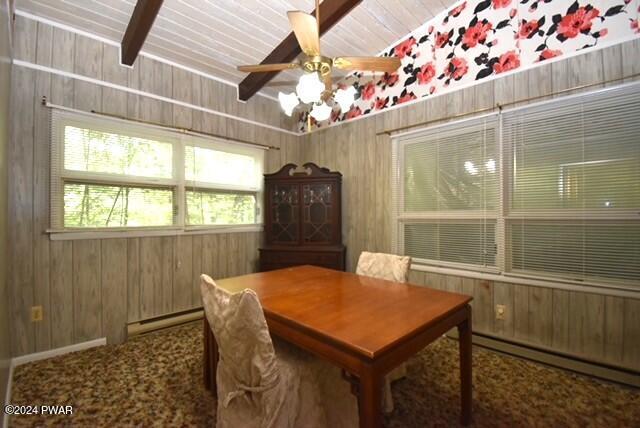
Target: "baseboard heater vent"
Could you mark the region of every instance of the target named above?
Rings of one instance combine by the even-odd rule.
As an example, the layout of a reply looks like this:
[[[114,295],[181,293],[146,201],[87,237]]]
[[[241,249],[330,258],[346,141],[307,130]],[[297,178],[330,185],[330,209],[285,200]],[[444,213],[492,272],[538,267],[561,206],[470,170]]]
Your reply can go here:
[[[189,310],[183,311],[143,320],[138,321],[127,324],[127,333],[129,338],[154,331],[173,327],[198,320],[203,318],[204,314],[202,307]]]
[[[585,360],[578,357],[560,353],[551,349],[536,348],[530,345],[475,332],[471,338],[474,345],[490,349],[498,352],[533,361],[547,365],[618,383],[640,388],[640,372],[620,367],[612,366],[592,361]],[[457,340],[457,331],[453,330],[446,335]]]

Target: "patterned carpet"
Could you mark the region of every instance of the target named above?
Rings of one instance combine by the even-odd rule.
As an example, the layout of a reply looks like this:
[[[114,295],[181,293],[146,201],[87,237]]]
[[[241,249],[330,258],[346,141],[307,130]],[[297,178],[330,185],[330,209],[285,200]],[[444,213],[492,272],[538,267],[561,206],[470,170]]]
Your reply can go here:
[[[25,405],[74,405],[73,416],[13,416],[10,426],[79,426],[84,427],[121,426],[214,426],[216,400],[204,390],[202,383],[202,332],[200,322],[131,339],[127,344],[96,348],[16,367],[11,403]],[[552,426],[556,427],[585,426],[614,428],[640,426],[640,390],[619,386],[474,347],[474,427]],[[458,425],[459,397],[457,342],[441,338],[408,362],[408,377],[394,384],[393,391],[397,409],[385,419],[385,427],[449,427]]]

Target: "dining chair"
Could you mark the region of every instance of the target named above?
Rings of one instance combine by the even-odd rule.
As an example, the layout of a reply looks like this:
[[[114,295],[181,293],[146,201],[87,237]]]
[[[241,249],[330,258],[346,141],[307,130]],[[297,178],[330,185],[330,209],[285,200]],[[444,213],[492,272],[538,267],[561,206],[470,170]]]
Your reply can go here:
[[[218,347],[219,359],[216,375],[218,397],[217,412],[217,427],[275,428],[285,427],[358,427],[358,410],[356,397],[351,394],[349,383],[342,378],[340,369],[284,341],[272,340],[260,302],[254,291],[248,289],[235,293],[230,293],[220,287],[208,276],[203,274],[200,284],[205,314],[214,334]]]
[[[375,253],[364,251],[360,255],[356,269],[356,274],[366,276],[402,283],[408,282],[408,278],[411,261],[411,257],[382,253]],[[391,391],[391,383],[402,378],[406,377],[406,362],[391,371],[385,378],[385,388],[383,396],[384,402],[384,411],[388,413],[393,412],[393,401]]]
[[[356,274],[403,283],[408,282],[408,278],[411,261],[411,257],[407,256],[401,256],[383,253],[375,253],[364,251],[360,254],[356,269]]]

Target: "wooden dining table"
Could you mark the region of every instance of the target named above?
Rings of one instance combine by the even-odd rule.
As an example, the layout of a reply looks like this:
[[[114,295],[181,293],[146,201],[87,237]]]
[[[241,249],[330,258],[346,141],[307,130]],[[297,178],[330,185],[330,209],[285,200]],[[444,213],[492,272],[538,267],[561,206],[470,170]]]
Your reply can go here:
[[[233,293],[248,288],[254,290],[260,299],[271,334],[296,345],[342,369],[343,377],[352,384],[352,391],[358,398],[360,427],[382,427],[382,393],[384,376],[429,344],[453,328],[457,328],[459,336],[461,423],[467,426],[472,420],[472,361],[470,296],[437,290],[422,286],[400,283],[312,266],[300,266],[218,280],[218,285]],[[204,327],[204,376],[206,389],[216,391],[215,379],[218,356],[215,338],[205,316]]]

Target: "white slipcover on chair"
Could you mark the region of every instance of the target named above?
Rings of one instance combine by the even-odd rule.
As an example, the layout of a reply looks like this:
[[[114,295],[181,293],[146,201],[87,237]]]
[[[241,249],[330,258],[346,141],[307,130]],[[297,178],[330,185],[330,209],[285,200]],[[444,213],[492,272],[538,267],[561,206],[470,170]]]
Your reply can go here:
[[[380,253],[374,253],[363,251],[359,258],[356,270],[356,274],[378,278],[398,282],[407,283],[411,261],[411,257]],[[390,413],[393,409],[393,401],[391,393],[391,382],[406,377],[406,364],[403,363],[388,374],[385,379],[384,402],[384,408],[385,412]]]
[[[205,314],[213,331],[218,345],[219,359],[216,375],[218,397],[217,428],[230,428],[347,427],[358,427],[358,411],[356,397],[350,393],[350,386],[342,377],[339,369],[283,341],[272,341],[261,305],[256,294],[250,289],[232,294],[217,286],[208,275],[201,275],[201,289]]]
[[[374,253],[363,251],[359,258],[356,270],[356,274],[360,275],[369,276],[381,279],[404,283],[408,281],[409,270],[411,262],[411,257],[407,256],[400,256],[382,253]]]

